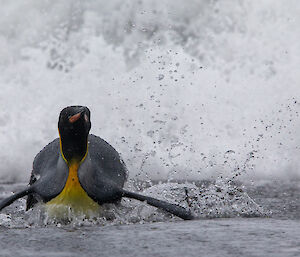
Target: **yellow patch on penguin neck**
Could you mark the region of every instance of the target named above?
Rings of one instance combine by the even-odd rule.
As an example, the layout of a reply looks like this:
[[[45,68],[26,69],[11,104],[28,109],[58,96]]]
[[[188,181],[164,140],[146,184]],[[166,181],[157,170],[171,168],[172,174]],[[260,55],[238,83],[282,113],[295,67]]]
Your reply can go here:
[[[95,216],[99,211],[99,205],[89,197],[82,187],[79,181],[78,176],[78,169],[81,162],[73,161],[68,164],[69,168],[69,174],[64,188],[60,194],[46,204],[46,208],[48,215],[52,217],[63,218],[68,218],[68,216],[74,214],[77,216],[88,216],[86,217]]]

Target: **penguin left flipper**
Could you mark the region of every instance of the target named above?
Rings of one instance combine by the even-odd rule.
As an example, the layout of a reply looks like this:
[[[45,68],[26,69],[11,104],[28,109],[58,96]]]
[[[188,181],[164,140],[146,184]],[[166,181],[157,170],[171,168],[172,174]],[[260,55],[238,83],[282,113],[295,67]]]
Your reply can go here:
[[[80,168],[78,174],[81,185],[90,197],[99,204],[108,203],[112,203],[117,201],[124,197],[130,198],[145,202],[153,206],[168,212],[177,216],[185,220],[189,220],[194,219],[191,212],[180,206],[150,197],[127,191],[123,189],[123,183],[119,184],[113,180],[104,172],[98,167],[93,167],[93,162],[89,158],[91,157],[87,156],[87,158]]]
[[[144,201],[153,206],[164,210],[181,218],[187,220],[193,219],[191,212],[180,206],[175,204],[171,204],[167,202],[150,197],[126,191],[123,188],[127,175],[127,170],[117,151],[112,146],[102,139],[93,135],[89,135],[89,151],[84,161],[79,168],[78,173],[78,177],[81,185],[90,198],[91,198],[99,204],[116,202],[117,201],[124,197],[135,199],[140,201]]]
[[[172,214],[181,218],[185,220],[192,220],[196,218],[192,215],[191,211],[187,210],[183,207],[180,206],[176,204],[173,204],[147,196],[142,195],[124,190],[122,190],[123,194],[123,197],[131,198],[136,200],[143,201],[152,206],[156,207]]]

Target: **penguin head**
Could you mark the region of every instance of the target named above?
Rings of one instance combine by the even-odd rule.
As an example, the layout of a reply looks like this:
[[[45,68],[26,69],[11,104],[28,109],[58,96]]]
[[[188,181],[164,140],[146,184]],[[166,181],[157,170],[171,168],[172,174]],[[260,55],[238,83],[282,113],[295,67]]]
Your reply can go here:
[[[87,146],[87,141],[89,132],[91,127],[90,116],[90,111],[87,107],[83,106],[70,106],[63,109],[60,114],[58,124],[58,128],[60,136],[61,152],[64,158],[68,163],[74,161],[78,161],[82,160],[88,151]]]

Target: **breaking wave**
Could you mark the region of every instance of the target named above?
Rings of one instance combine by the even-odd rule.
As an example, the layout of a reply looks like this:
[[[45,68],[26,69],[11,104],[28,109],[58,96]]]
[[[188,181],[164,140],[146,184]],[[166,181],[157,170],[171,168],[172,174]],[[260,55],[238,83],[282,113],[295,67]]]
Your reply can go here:
[[[88,106],[92,113],[92,133],[99,135],[112,144],[122,155],[133,178],[137,179],[190,179],[195,180],[237,176],[245,180],[265,178],[295,179],[300,177],[299,146],[299,97],[300,93],[299,80],[299,1],[290,1],[283,5],[281,1],[254,2],[249,0],[239,1],[160,1],[156,0],[114,1],[45,0],[20,2],[1,0],[0,21],[0,86],[1,90],[0,99],[0,158],[1,162],[0,179],[5,182],[28,180],[34,156],[50,141],[57,136],[57,122],[59,111],[67,105],[79,104]]]

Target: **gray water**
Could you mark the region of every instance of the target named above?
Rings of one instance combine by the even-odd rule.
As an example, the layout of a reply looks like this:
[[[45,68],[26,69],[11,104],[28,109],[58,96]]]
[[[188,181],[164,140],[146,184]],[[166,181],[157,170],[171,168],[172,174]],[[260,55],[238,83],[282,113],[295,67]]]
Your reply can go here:
[[[294,256],[299,256],[300,248],[299,220],[254,219],[224,219],[170,222],[146,224],[98,227],[68,228],[44,228],[14,229],[6,230],[1,228],[0,256],[163,256],[245,256],[281,256],[285,257]]]
[[[287,183],[277,182],[262,182],[258,185],[238,186],[240,192],[242,187],[245,194],[243,199],[234,198],[231,203],[226,200],[227,196],[223,186],[221,199],[212,201],[207,199],[215,194],[214,188],[220,188],[211,182],[206,181],[198,184],[202,191],[204,199],[198,200],[196,204],[204,204],[196,210],[202,209],[197,220],[189,221],[184,221],[161,212],[156,209],[135,201],[123,202],[121,206],[115,207],[110,206],[116,214],[123,216],[108,220],[102,219],[87,221],[75,221],[68,223],[53,222],[43,219],[34,212],[28,214],[24,213],[24,200],[19,201],[13,205],[3,210],[0,219],[0,256],[174,256],[278,256],[287,257],[300,255],[300,181]],[[6,188],[19,188],[24,185],[2,185],[2,193],[7,193]],[[207,205],[220,210],[216,213],[206,212]],[[245,214],[245,205],[251,200],[253,201]],[[136,213],[134,208],[147,208]],[[174,188],[174,182],[168,189]],[[168,183],[162,187],[166,190]],[[223,201],[222,208],[219,201]],[[126,204],[129,209],[124,210]],[[149,192],[150,187],[145,192]],[[119,212],[123,207],[123,212]]]

